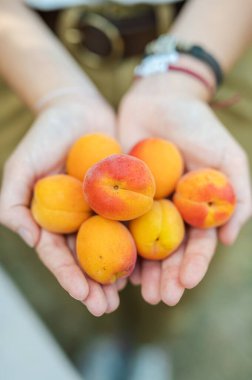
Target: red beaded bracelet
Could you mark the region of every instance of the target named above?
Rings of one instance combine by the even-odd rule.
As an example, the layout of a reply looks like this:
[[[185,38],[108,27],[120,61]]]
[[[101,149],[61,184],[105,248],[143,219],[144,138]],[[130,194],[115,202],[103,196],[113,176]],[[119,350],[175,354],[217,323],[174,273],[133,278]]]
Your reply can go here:
[[[175,71],[184,73],[191,76],[196,79],[200,81],[201,83],[205,85],[205,87],[209,90],[212,95],[214,95],[216,89],[214,85],[213,87],[203,76],[196,72],[188,68],[187,68],[180,66],[170,64],[168,67],[168,71]]]
[[[183,73],[192,77],[196,79],[202,83],[210,92],[213,97],[216,91],[216,87],[212,85],[200,74],[188,68],[171,64],[170,63],[167,67],[167,71],[175,71]],[[241,99],[241,98],[240,94],[234,94],[234,95],[227,99],[225,99],[221,101],[212,101],[211,100],[210,105],[215,108],[226,108],[234,105],[238,103]],[[135,79],[139,79],[142,77],[140,76],[135,76]]]
[[[169,71],[175,71],[184,73],[191,76],[196,79],[198,80],[205,85],[205,86],[211,93],[213,95],[215,94],[216,88],[209,83],[205,78],[198,73],[190,69],[179,66],[173,65],[169,65],[168,70]],[[226,99],[217,101],[212,101],[211,100],[210,105],[215,108],[226,108],[234,105],[238,103],[241,99],[241,97],[239,93],[235,93],[234,95]]]
[[[215,92],[216,88],[209,83],[202,75],[188,68],[182,67],[184,66],[179,66],[172,64],[168,64],[166,70],[167,71],[175,71],[183,73],[188,75],[196,79],[202,83],[207,89],[211,94],[213,96]],[[135,79],[139,79],[145,76],[135,75]]]

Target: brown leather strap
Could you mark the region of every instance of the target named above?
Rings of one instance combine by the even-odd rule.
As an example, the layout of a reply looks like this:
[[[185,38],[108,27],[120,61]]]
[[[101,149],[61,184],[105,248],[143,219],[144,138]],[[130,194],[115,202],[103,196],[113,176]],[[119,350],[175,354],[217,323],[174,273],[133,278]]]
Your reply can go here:
[[[116,17],[116,15],[103,13],[102,16],[107,18],[118,30],[124,43],[124,52],[123,57],[130,57],[136,55],[142,54],[147,43],[156,38],[158,34],[157,22],[155,13],[153,8],[151,7],[146,7],[141,11],[134,13],[133,11],[131,15]],[[101,31],[90,25],[85,25],[85,12],[84,10],[76,26],[83,34],[83,45],[91,51],[104,57],[109,56],[111,48],[110,42],[105,34]],[[61,11],[48,11],[46,12],[38,12],[47,25],[57,34],[57,25]]]

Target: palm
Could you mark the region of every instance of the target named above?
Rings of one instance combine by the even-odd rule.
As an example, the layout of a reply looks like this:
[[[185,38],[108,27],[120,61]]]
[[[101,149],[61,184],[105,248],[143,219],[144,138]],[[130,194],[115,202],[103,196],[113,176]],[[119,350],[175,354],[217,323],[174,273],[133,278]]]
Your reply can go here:
[[[81,135],[95,131],[100,131],[114,135],[115,118],[110,108],[96,102],[92,108],[74,103],[58,105],[43,112],[10,158],[5,168],[1,197],[1,215],[3,223],[21,235],[30,245],[35,246],[41,260],[55,276],[61,285],[72,297],[83,302],[94,316],[115,310],[119,305],[118,289],[125,284],[121,283],[103,287],[87,278],[80,269],[74,258],[73,251],[73,244],[62,236],[39,229],[33,220],[29,208],[34,183],[38,178],[63,171],[67,152],[71,144]],[[99,113],[93,112],[94,108],[99,107]]]
[[[236,191],[238,202],[237,210],[230,222],[220,229],[219,236],[224,243],[232,243],[236,237],[244,221],[248,218],[251,205],[251,199],[249,182],[248,167],[244,153],[238,144],[220,123],[211,110],[204,102],[182,92],[173,93],[163,78],[147,78],[136,84],[123,101],[121,105],[119,119],[121,141],[127,151],[138,141],[145,138],[155,136],[173,141],[179,148],[184,157],[187,171],[200,167],[213,167],[221,170],[228,175],[234,186]],[[195,286],[201,281],[205,274],[216,247],[217,241],[217,234],[215,229],[203,230],[192,228],[188,230],[185,243],[170,257],[161,263],[144,260],[136,269],[132,277],[133,283],[142,283],[142,294],[146,301],[154,304],[162,300],[169,305],[175,305],[181,297],[185,288],[191,288]],[[240,175],[244,180],[241,186]]]
[[[49,109],[42,113],[33,126],[30,131],[23,140],[18,148],[22,153],[23,160],[30,163],[30,169],[33,170],[33,175],[42,175],[61,171],[64,167],[65,160],[67,152],[72,143],[81,135],[95,131],[101,131],[113,135],[114,133],[114,116],[110,109],[104,109],[104,112],[97,113],[91,112],[92,107],[83,107],[83,105],[73,104],[62,105]]]

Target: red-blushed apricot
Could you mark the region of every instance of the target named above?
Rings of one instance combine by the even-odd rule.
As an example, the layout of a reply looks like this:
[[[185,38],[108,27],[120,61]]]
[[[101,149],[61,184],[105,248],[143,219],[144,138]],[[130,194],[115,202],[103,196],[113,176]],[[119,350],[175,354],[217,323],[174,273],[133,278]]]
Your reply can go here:
[[[172,142],[158,138],[147,138],[136,144],[132,149],[129,154],[134,156],[144,161],[150,169],[155,179],[156,187],[155,199],[160,199],[169,196],[174,190],[179,179],[183,173],[184,165],[182,156],[179,150]]]
[[[141,215],[150,210],[153,202],[153,198],[155,191],[155,184],[154,179],[149,169],[145,163],[137,158],[128,155],[120,154],[110,156],[94,165],[88,170],[84,179],[84,194],[89,205],[96,213],[106,218],[114,220],[121,220],[121,221],[133,219]]]
[[[148,260],[161,260],[167,257],[176,250],[183,240],[185,232],[183,219],[175,206],[171,201],[163,199],[165,200],[154,201],[153,205],[151,210],[142,216],[129,222],[129,228],[135,241],[139,255]]]
[[[102,284],[109,284],[113,283],[119,278],[128,277],[132,272],[135,266],[137,255],[134,241],[128,229],[120,222],[106,219],[97,215],[90,218],[82,224],[77,236],[76,247],[78,260],[81,267],[92,279]]]
[[[121,153],[121,148],[117,141],[111,137],[101,133],[95,133],[91,134],[88,134],[78,139],[72,146],[69,151],[67,158],[66,166],[66,170],[69,175],[73,176],[82,181],[88,169],[93,165],[99,161],[113,154]]]
[[[192,171],[183,176],[178,183],[176,189],[173,199],[184,220],[191,225],[198,228],[209,228],[221,226],[227,222],[232,215],[234,211],[236,203],[236,198],[234,190],[229,180],[222,172],[208,168],[204,168]]]
[[[51,232],[58,233],[71,233],[77,231],[84,220],[91,216],[92,212],[84,198],[82,187],[82,182],[73,177],[62,174],[41,178],[35,185],[31,209],[33,217],[38,224],[45,229]]]

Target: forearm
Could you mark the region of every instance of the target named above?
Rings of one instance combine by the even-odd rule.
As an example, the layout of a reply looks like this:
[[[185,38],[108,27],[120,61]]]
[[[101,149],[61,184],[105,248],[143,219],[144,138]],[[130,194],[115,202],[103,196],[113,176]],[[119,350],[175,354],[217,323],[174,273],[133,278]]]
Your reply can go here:
[[[252,0],[190,0],[183,10],[171,29],[170,32],[178,38],[178,39],[203,46],[216,57],[224,71],[228,72],[237,60],[252,41]]]
[[[34,13],[25,7],[20,1],[12,0],[0,0],[0,73],[9,84],[21,97],[30,108],[34,110],[37,102],[49,93],[53,92],[62,88],[71,87],[81,88],[80,92],[80,96],[97,96],[98,94],[95,88],[79,67],[60,43]]]

